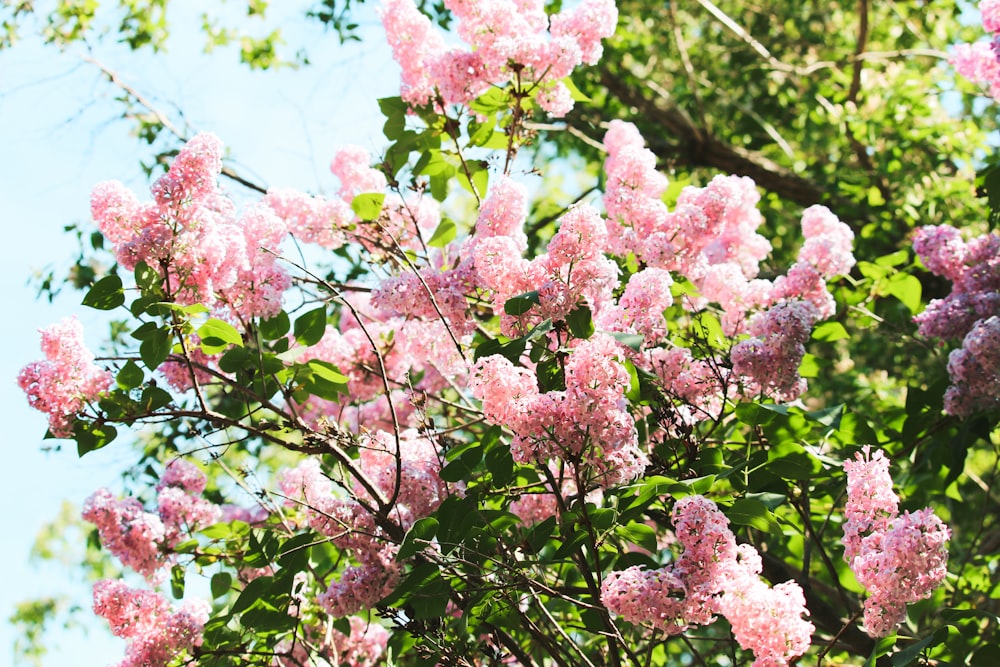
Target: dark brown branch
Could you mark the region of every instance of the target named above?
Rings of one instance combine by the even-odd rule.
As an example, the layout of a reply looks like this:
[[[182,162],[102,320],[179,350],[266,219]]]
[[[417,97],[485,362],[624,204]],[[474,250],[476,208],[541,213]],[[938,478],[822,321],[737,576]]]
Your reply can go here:
[[[647,136],[649,147],[664,163],[714,168],[727,173],[750,177],[762,188],[803,206],[829,202],[831,196],[817,184],[798,175],[757,152],[747,150],[724,142],[694,123],[691,118],[675,105],[666,100],[645,98],[639,87],[623,81],[620,75],[605,68],[601,70],[602,84],[625,104],[636,108],[647,123],[664,128],[661,138]]]

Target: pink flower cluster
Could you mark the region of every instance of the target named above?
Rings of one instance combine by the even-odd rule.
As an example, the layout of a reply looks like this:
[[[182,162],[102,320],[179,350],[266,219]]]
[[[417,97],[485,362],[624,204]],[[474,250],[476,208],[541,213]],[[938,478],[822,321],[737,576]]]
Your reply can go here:
[[[755,652],[754,667],[776,667],[787,664],[808,649],[814,626],[802,617],[808,615],[802,590],[797,583],[790,581],[771,587],[760,579],[761,563],[759,554],[749,545],[737,545],[726,518],[713,502],[701,496],[688,496],[676,502],[672,515],[677,542],[685,549],[674,564],[653,570],[635,566],[608,575],[603,582],[601,598],[609,610],[636,624],[648,624],[669,634],[679,634],[691,626],[711,624],[719,613],[728,620],[741,648]]]
[[[72,436],[74,419],[84,408],[87,402],[94,401],[111,385],[113,379],[110,373],[95,364],[94,356],[86,347],[83,341],[83,327],[75,318],[68,318],[41,331],[41,347],[46,359],[29,363],[18,374],[18,385],[27,395],[30,406],[48,415],[50,430],[55,437],[66,438]]]
[[[332,616],[343,617],[369,608],[388,593],[398,581],[401,571],[395,560],[395,549],[371,516],[357,501],[338,496],[332,481],[326,477],[315,459],[308,459],[282,475],[280,487],[292,506],[301,505],[309,525],[326,536],[340,549],[348,550],[357,564],[346,567],[338,580],[331,583],[318,601]],[[358,463],[360,470],[386,498],[397,497],[392,511],[394,520],[404,527],[433,512],[444,498],[452,492],[439,476],[441,465],[436,444],[428,438],[408,429],[400,435],[398,458],[395,438],[383,431],[362,438]],[[373,500],[359,481],[352,490],[356,498]]]
[[[826,287],[826,279],[849,272],[854,263],[851,229],[824,207],[815,205],[804,211],[801,224],[805,240],[793,267],[773,282],[756,278],[761,260],[770,252],[770,244],[756,232],[763,219],[756,206],[760,196],[749,178],[717,176],[705,188],[684,187],[672,212],[661,201],[667,180],[655,169],[655,159],[632,124],[613,120],[605,137],[607,184],[603,202],[608,213],[606,247],[616,255],[633,254],[653,270],[675,271],[691,281],[700,292],[700,298],[687,298],[683,304],[692,311],[714,302],[722,308],[722,331],[731,336],[748,330],[752,338],[733,347],[734,372],[744,378],[747,395],[765,394],[784,401],[795,399],[806,386],[797,373],[813,323],[832,314],[835,305]],[[648,320],[637,324],[635,331],[656,342],[663,323],[647,313]],[[610,330],[623,330],[615,322],[616,313],[612,307],[599,321]],[[668,394],[686,393],[665,385]],[[627,290],[619,306],[632,300]],[[660,298],[656,306],[671,304],[666,298]],[[657,280],[666,297],[665,279]]]
[[[914,318],[922,335],[946,339],[962,339],[962,346],[950,353],[948,368],[951,384],[944,397],[944,409],[948,414],[965,417],[975,412],[995,409],[1000,401],[1000,373],[997,369],[1000,350],[1000,238],[996,233],[985,234],[966,242],[956,228],[943,225],[923,227],[917,231],[914,241],[914,250],[928,269],[952,282],[952,291],[946,298],[932,300],[924,311]]]
[[[978,42],[970,44],[961,44],[956,46],[949,60],[959,73],[978,85],[988,87],[989,95],[1000,102],[1000,60],[998,60],[998,49],[1000,49],[1000,2],[996,0],[982,0],[979,5],[983,26],[986,31],[993,34],[992,42]]]
[[[607,305],[600,310],[597,324],[604,330],[633,333],[643,336],[644,347],[651,348],[665,341],[667,332],[664,311],[673,304],[673,296],[670,289],[673,282],[670,272],[663,269],[649,267],[632,274],[616,304]]]
[[[607,335],[596,334],[589,339],[576,344],[565,361],[565,391],[539,392],[533,373],[498,355],[481,358],[474,367],[471,388],[475,397],[480,398],[488,421],[508,427],[516,433],[511,445],[514,460],[523,463],[544,463],[552,457],[575,464],[585,462],[595,476],[595,482],[604,487],[631,480],[640,475],[648,464],[648,459],[640,449],[634,420],[628,411],[624,395],[629,386],[629,375],[620,360],[624,356],[617,342]]]
[[[381,171],[370,166],[372,158],[364,148],[349,145],[338,150],[331,163],[331,171],[340,180],[340,186],[336,197],[314,196],[289,188],[271,188],[263,200],[288,227],[288,232],[302,242],[313,243],[328,249],[336,249],[351,241],[357,242],[375,256],[396,255],[403,249],[422,249],[419,238],[432,232],[440,221],[440,211],[437,202],[430,197],[417,195],[404,198],[394,194],[386,195],[381,216],[375,221],[360,220],[352,208],[352,203],[359,194],[383,194],[387,187],[386,177]]]
[[[817,309],[809,301],[782,301],[771,307],[754,315],[750,320],[749,332],[753,337],[735,344],[731,349],[732,371],[743,380],[743,394],[750,397],[769,396],[779,401],[790,401],[798,397],[806,389],[806,383],[797,372],[805,353],[804,343],[808,341],[813,325],[818,318]]]
[[[1000,317],[992,316],[975,324],[963,340],[962,347],[950,353],[947,369],[952,383],[944,395],[944,408],[947,413],[959,416],[966,416],[978,411],[990,411],[1000,407]]]
[[[104,618],[110,623],[113,634],[128,641],[125,658],[117,667],[165,667],[183,654],[189,656],[192,649],[201,645],[203,628],[209,617],[210,607],[206,601],[185,602],[180,608],[175,608],[162,596],[152,591],[131,588],[120,580],[103,580],[95,584],[93,591],[93,608],[96,614]]]
[[[580,203],[560,217],[558,230],[550,241],[546,252],[530,260],[522,258],[517,236],[495,236],[477,239],[472,249],[479,286],[492,291],[493,311],[500,315],[501,332],[512,337],[523,335],[533,326],[545,319],[561,320],[581,303],[588,303],[593,311],[610,301],[613,289],[618,286],[618,267],[603,253],[607,235],[603,219],[593,207]],[[537,292],[537,303],[517,316],[506,313],[504,306],[509,299],[528,292]]]
[[[379,353],[389,382],[400,387],[411,385],[416,392],[434,392],[454,382],[462,382],[468,371],[467,361],[459,354],[452,336],[461,336],[461,327],[449,332],[451,321],[446,322],[435,316],[425,319],[400,313],[390,306],[404,296],[387,296],[383,291],[394,291],[398,286],[386,288],[385,283],[372,296],[370,301],[364,296],[350,296],[351,303],[361,319],[342,311],[338,327],[328,326],[323,338],[315,345],[304,350],[296,359],[300,362],[319,360],[333,364],[348,378],[348,394],[341,403],[311,396],[298,406],[300,415],[309,422],[318,425],[327,420],[334,420],[359,433],[363,428],[393,430],[394,424],[389,407],[390,397],[397,424],[415,427],[419,416],[407,391],[396,389],[386,396],[380,370]],[[422,285],[415,288],[426,294]]]
[[[914,237],[914,250],[928,269],[952,282],[952,291],[946,298],[932,300],[924,312],[914,318],[922,335],[946,339],[963,338],[978,320],[1000,314],[1000,235],[991,233],[977,237],[967,242],[963,241],[959,231],[947,225],[921,227]]]
[[[951,533],[929,507],[913,513],[898,514],[898,498],[893,491],[888,459],[878,449],[873,455],[868,445],[854,459],[845,461],[844,466],[847,476],[847,499],[844,528],[845,559],[859,581],[870,593],[864,604],[865,631],[872,636],[886,636],[897,625],[905,620],[906,605],[928,597],[943,581],[947,573],[947,542]]]
[[[201,497],[207,481],[205,474],[195,464],[183,459],[174,459],[167,466],[157,488],[158,514],[165,527],[164,544],[169,547],[178,543],[196,530],[219,522],[223,515],[219,506]]]
[[[191,139],[181,150],[167,173],[155,182],[151,188],[153,202],[140,203],[131,191],[119,182],[104,182],[94,188],[91,200],[92,214],[101,232],[113,244],[118,261],[125,269],[133,269],[141,260],[163,275],[163,286],[170,298],[181,304],[202,303],[225,314],[241,317],[272,317],[281,308],[281,297],[290,284],[288,273],[276,261],[276,253],[287,232],[286,225],[268,207],[257,204],[238,217],[234,205],[218,188],[217,179],[222,169],[223,144],[214,135],[203,133]]]
[[[552,17],[546,16],[542,0],[445,0],[445,5],[456,18],[455,32],[469,47],[448,47],[443,36],[417,8],[413,0],[387,0],[381,10],[382,22],[395,59],[402,68],[401,97],[413,106],[432,104],[466,104],[496,85],[514,82],[524,91],[533,93],[538,105],[555,117],[564,115],[574,106],[570,91],[562,82],[579,64],[596,64],[602,53],[601,40],[613,34],[617,24],[618,13],[613,0],[587,0]]]
[[[98,529],[102,545],[121,560],[123,564],[152,581],[159,580],[162,568],[168,561],[168,550],[196,530],[218,522],[222,516],[220,507],[200,497],[207,481],[204,474],[195,464],[177,458],[168,465],[158,485],[158,513],[147,512],[136,498],[117,499],[106,489],[99,489],[86,500],[81,517],[94,524]]]

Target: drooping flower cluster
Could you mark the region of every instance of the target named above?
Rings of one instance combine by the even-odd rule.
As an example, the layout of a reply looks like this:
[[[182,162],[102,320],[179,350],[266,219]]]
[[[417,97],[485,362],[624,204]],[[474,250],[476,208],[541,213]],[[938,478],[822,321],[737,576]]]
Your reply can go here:
[[[747,332],[753,337],[733,346],[733,371],[742,378],[746,396],[763,394],[783,401],[794,400],[806,386],[797,373],[813,324],[833,313],[834,303],[826,287],[826,279],[847,273],[855,263],[851,249],[853,232],[824,206],[812,206],[804,211],[801,223],[804,241],[795,264],[783,275],[771,281],[756,278],[760,261],[768,255],[771,245],[755,231],[764,220],[756,207],[759,197],[752,179],[718,175],[705,188],[684,187],[672,212],[660,200],[667,182],[655,168],[655,160],[634,125],[613,120],[603,142],[609,153],[604,166],[609,178],[603,201],[607,210],[607,247],[617,255],[632,253],[651,268],[680,273],[698,288],[699,298],[686,297],[683,304],[693,311],[714,302],[722,309],[721,324],[727,336]],[[648,338],[658,332],[649,321],[635,330]],[[607,317],[601,322],[618,331]],[[666,385],[667,393],[679,394]]]
[[[932,300],[924,311],[914,318],[922,335],[945,339],[962,339],[977,321],[1000,314],[1000,236],[990,233],[964,242],[959,231],[947,225],[922,227],[915,233],[914,250],[928,269],[952,282],[952,291],[946,298]]]
[[[413,0],[387,0],[381,10],[382,22],[395,59],[402,68],[401,97],[413,106],[432,104],[466,104],[488,90],[490,86],[514,82],[523,90],[532,90],[539,106],[554,116],[563,116],[574,106],[570,91],[562,82],[579,64],[595,64],[602,53],[601,40],[612,35],[616,27],[618,14],[613,0],[587,0],[552,17],[546,15],[543,2],[536,0],[446,0],[444,4],[456,19],[455,32],[469,47],[448,47],[443,36],[417,8]]]
[[[514,460],[523,463],[543,463],[552,458],[573,463],[586,462],[596,475],[596,482],[604,487],[633,479],[642,473],[648,463],[646,456],[639,448],[634,420],[627,411],[624,395],[629,385],[629,374],[619,359],[622,353],[618,344],[608,335],[598,334],[578,343],[565,361],[565,390],[539,391],[534,375],[525,368],[517,367],[500,354],[484,357],[475,364],[471,386],[474,395],[483,401],[483,409],[489,422],[509,427],[516,433],[511,445]]]
[[[853,459],[845,461],[844,466],[847,476],[847,498],[844,528],[845,559],[859,581],[870,593],[864,604],[864,626],[870,636],[886,636],[897,625],[905,620],[906,605],[927,597],[942,583],[946,574],[948,529],[929,507],[912,513],[898,514],[898,498],[892,489],[892,480],[888,472],[889,461],[879,449],[872,454],[870,447],[866,446]]]
[[[123,564],[153,582],[161,577],[160,571],[169,562],[169,549],[198,529],[218,522],[221,518],[221,508],[200,496],[206,486],[206,476],[195,464],[177,458],[167,466],[158,486],[158,513],[147,512],[137,498],[116,498],[104,487],[93,493],[84,504],[82,518],[94,524],[98,529],[102,545],[121,560]]]
[[[1000,407],[1000,317],[994,316],[977,322],[963,340],[962,347],[951,352],[947,368],[952,383],[944,395],[944,408],[947,413],[959,416],[967,416],[978,411],[990,411]]]
[[[50,432],[56,437],[67,438],[72,435],[74,417],[83,410],[86,403],[97,399],[111,384],[113,379],[110,373],[94,363],[95,357],[86,347],[83,341],[83,326],[74,318],[68,318],[41,331],[41,347],[46,359],[30,363],[21,370],[18,376],[18,385],[25,392],[32,407],[48,415]]]
[[[804,343],[809,339],[813,325],[818,318],[816,308],[807,301],[794,300],[781,302],[754,315],[750,320],[749,332],[753,337],[733,346],[731,353],[733,372],[745,379],[744,393],[749,396],[762,395],[770,396],[780,401],[787,401],[798,397],[804,390],[807,382],[798,375],[798,369],[805,353]]]
[[[127,640],[125,659],[116,667],[164,667],[183,654],[188,654],[193,648],[201,645],[203,628],[209,617],[210,605],[203,601],[186,602],[178,608],[173,607],[166,599],[153,591],[132,588],[120,580],[103,580],[95,584],[93,591],[93,608],[96,614],[106,619],[111,626],[112,633]]]
[[[271,317],[281,309],[281,296],[290,285],[288,273],[276,260],[278,250],[287,232],[285,223],[266,206],[257,203],[238,216],[232,201],[223,195],[216,182],[222,170],[223,144],[214,134],[202,133],[189,140],[178,154],[167,173],[155,182],[151,189],[153,201],[142,203],[120,181],[103,182],[94,188],[91,200],[92,215],[102,233],[113,245],[118,262],[126,269],[133,269],[141,260],[160,273],[167,297],[181,304],[201,303],[224,314],[242,317]]]
[[[988,88],[989,95],[996,100],[1000,101],[1000,40],[1000,3],[996,0],[981,0],[979,6],[984,30],[993,36],[991,41],[957,45],[950,56],[949,61],[959,73],[978,85]]]
[[[914,250],[928,269],[952,282],[952,291],[946,298],[932,300],[924,311],[914,318],[922,335],[945,339],[962,339],[962,345],[950,354],[948,368],[951,384],[945,395],[945,412],[958,416],[967,416],[975,412],[995,409],[1000,401],[1000,342],[997,337],[1000,326],[1000,236],[994,233],[982,235],[966,242],[956,228],[943,225],[923,227],[917,231],[914,241]]]
[[[603,581],[601,599],[609,610],[636,624],[646,624],[670,634],[679,634],[691,626],[711,624],[719,613],[729,621],[736,639],[742,648],[754,651],[756,667],[785,665],[808,649],[814,626],[802,617],[808,615],[802,590],[797,583],[790,581],[771,587],[760,579],[761,563],[759,554],[749,545],[737,545],[726,518],[713,502],[702,496],[689,496],[677,501],[672,514],[676,539],[684,550],[674,564],[652,570],[636,566],[612,573]]]

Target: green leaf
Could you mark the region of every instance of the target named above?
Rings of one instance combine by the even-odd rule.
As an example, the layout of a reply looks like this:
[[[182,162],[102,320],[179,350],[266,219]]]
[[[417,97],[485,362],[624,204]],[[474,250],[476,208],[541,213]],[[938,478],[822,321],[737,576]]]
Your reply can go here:
[[[258,331],[264,340],[275,340],[283,337],[290,331],[290,320],[288,314],[283,310],[272,318],[260,320],[258,324]]]
[[[872,651],[864,663],[864,667],[875,667],[877,659],[888,652],[895,644],[897,638],[895,634],[884,637],[878,639],[873,647]]]
[[[487,448],[485,456],[485,461],[486,469],[492,474],[494,487],[502,487],[508,485],[513,481],[514,473],[514,462],[511,454],[510,447],[502,443],[498,443]]]
[[[813,330],[812,337],[814,340],[828,342],[850,338],[846,328],[840,322],[832,321],[828,321],[819,325]]]
[[[749,426],[766,425],[770,423],[776,415],[780,415],[787,416],[788,412],[787,406],[774,404],[745,402],[738,404],[735,409],[736,418],[741,422]]]
[[[232,347],[221,356],[218,362],[220,370],[227,373],[235,373],[248,367],[251,357],[251,352],[243,347]]]
[[[939,633],[935,632],[909,645],[892,655],[891,660],[893,667],[904,667],[910,664],[919,657],[920,653],[930,646],[939,643],[934,641]]]
[[[74,423],[73,438],[77,443],[78,456],[81,457],[90,452],[105,447],[117,437],[117,430],[109,424],[98,424],[78,420]]]
[[[174,598],[179,600],[184,597],[185,581],[185,568],[176,564],[171,568],[171,580],[170,578],[171,593]]]
[[[453,221],[447,218],[443,218],[441,222],[436,229],[429,240],[427,241],[427,245],[433,247],[443,247],[455,239],[457,231],[457,227]]]
[[[578,88],[570,78],[566,77],[560,81],[566,86],[570,93],[572,99],[576,102],[591,102],[592,100]]]
[[[658,552],[656,534],[654,529],[644,523],[632,522],[625,525],[619,525],[615,532],[621,537],[630,543],[634,544],[652,553]]]
[[[144,380],[144,373],[138,365],[132,360],[128,360],[116,376],[116,383],[122,389],[127,391],[140,386]]]
[[[142,294],[145,295],[152,293],[153,297],[162,297],[161,282],[161,277],[159,273],[148,265],[145,261],[140,261],[135,265],[134,275],[136,284]]]
[[[347,377],[340,373],[339,369],[331,363],[315,359],[307,362],[306,367],[309,372],[303,380],[303,386],[306,391],[317,397],[332,401],[338,401],[341,395],[348,395]]]
[[[154,370],[160,366],[169,354],[172,346],[170,331],[167,327],[159,327],[149,333],[148,337],[142,340],[140,347],[140,356],[143,362],[150,371]]]
[[[396,556],[396,561],[404,561],[425,548],[436,534],[439,526],[438,520],[433,517],[425,517],[415,522],[404,537]]]
[[[474,120],[470,121],[468,130],[470,146],[483,146],[492,138],[496,125],[495,117],[491,116],[481,122]]]
[[[566,323],[572,335],[577,338],[582,339],[587,339],[593,334],[595,330],[590,309],[584,305],[580,305],[571,311],[566,317]]]
[[[210,355],[220,353],[230,345],[243,346],[243,338],[239,331],[230,324],[222,320],[213,318],[208,320],[198,328],[197,333],[201,340],[201,350]]]
[[[314,345],[320,341],[325,333],[327,324],[327,316],[325,306],[321,306],[296,318],[294,325],[294,334],[296,341],[302,345],[309,346]]]
[[[385,197],[385,193],[361,193],[354,197],[351,202],[351,208],[360,219],[366,221],[373,221],[378,219],[381,212]]]
[[[509,97],[507,93],[504,89],[497,87],[492,87],[469,104],[470,109],[482,115],[492,115],[499,111],[505,110],[509,104]]]
[[[140,409],[144,412],[150,413],[158,409],[169,405],[173,400],[171,394],[162,388],[154,386],[149,386],[144,389],[140,401]]]
[[[629,374],[629,386],[626,392],[626,398],[632,401],[638,401],[642,398],[641,384],[637,369],[631,360],[625,358],[623,365]]]
[[[274,583],[274,577],[265,575],[257,578],[249,582],[245,587],[233,605],[230,611],[234,614],[238,614],[248,609],[263,598],[266,597]]]
[[[226,595],[230,592],[232,583],[232,576],[227,572],[220,572],[212,575],[210,586],[213,598],[217,599]]]
[[[735,502],[725,513],[732,523],[750,526],[762,531],[771,531],[777,527],[777,522],[770,510],[759,500],[751,498],[741,498]]]
[[[506,314],[514,316],[520,316],[530,311],[533,306],[539,304],[539,296],[537,291],[531,291],[509,298],[504,305],[504,310]]]
[[[121,278],[115,274],[111,274],[98,281],[88,292],[82,301],[82,305],[101,310],[111,310],[124,304],[125,298]]]
[[[845,404],[839,404],[834,406],[805,413],[803,416],[810,421],[815,422],[835,430],[838,429],[842,418],[845,412]]]
[[[637,352],[641,350],[644,340],[643,336],[637,334],[633,334],[622,332],[603,332],[610,336],[623,345]]]
[[[918,278],[910,274],[904,273],[897,273],[890,278],[887,288],[888,293],[898,299],[909,309],[911,313],[916,313],[921,309],[922,287]]]

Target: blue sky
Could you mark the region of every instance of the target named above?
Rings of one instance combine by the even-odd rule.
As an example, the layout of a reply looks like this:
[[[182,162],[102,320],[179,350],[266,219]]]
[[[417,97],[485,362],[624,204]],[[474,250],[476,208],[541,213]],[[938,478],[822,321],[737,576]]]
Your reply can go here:
[[[30,409],[14,378],[21,367],[40,356],[37,330],[73,313],[84,323],[92,348],[99,347],[102,334],[102,314],[79,306],[80,293],[66,293],[53,304],[37,300],[29,279],[34,272],[68,267],[76,251],[75,241],[61,230],[68,224],[89,225],[89,189],[100,180],[120,179],[145,198],[148,184],[138,163],[146,155],[114,101],[116,93],[95,68],[81,59],[82,48],[62,53],[28,38],[10,51],[0,53],[0,222],[3,232],[0,284],[5,298],[0,369],[2,401],[11,408],[2,440],[3,466],[0,500],[11,512],[0,553],[0,569],[6,576],[0,594],[0,664],[11,654],[14,635],[6,621],[16,602],[34,596],[70,593],[80,605],[89,605],[88,589],[62,568],[29,563],[29,553],[39,527],[56,516],[64,499],[78,505],[98,486],[115,486],[120,471],[128,464],[127,449],[113,446],[78,460],[72,442],[60,452],[42,452],[46,418]],[[174,117],[179,108],[193,129],[213,131],[226,143],[240,171],[259,183],[320,191],[337,186],[326,165],[338,146],[352,142],[377,153],[382,145],[377,98],[398,93],[398,75],[373,14],[362,20],[363,42],[341,47],[333,36],[300,21],[304,5],[289,2],[273,10],[291,45],[307,47],[313,65],[298,71],[250,73],[229,49],[205,55],[197,17],[193,3],[183,3],[170,18],[174,31],[166,54],[138,56],[112,44],[97,46],[91,54]],[[43,664],[100,667],[120,661],[123,645],[95,625],[89,638],[76,631],[49,635],[59,645]]]

